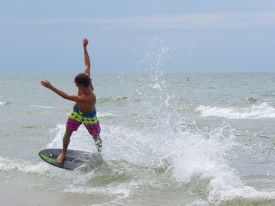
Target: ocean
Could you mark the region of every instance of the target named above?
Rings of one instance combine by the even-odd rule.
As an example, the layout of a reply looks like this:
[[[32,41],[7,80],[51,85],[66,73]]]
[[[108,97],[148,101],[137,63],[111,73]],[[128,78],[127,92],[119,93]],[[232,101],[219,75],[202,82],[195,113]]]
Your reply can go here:
[[[60,75],[0,75],[0,206],[50,205],[54,206],[85,205],[131,205],[140,206],[165,205],[174,206],[251,205],[256,206],[275,205],[275,73],[212,73],[206,74],[166,73],[156,68],[144,73],[135,73],[97,74],[92,77],[97,97],[97,111],[102,130],[101,135],[103,142],[102,160],[82,167],[73,171],[63,170],[43,162],[36,154],[44,148],[61,148],[67,114],[73,106],[73,102],[66,101],[41,86],[39,80],[48,79],[57,87],[71,93],[77,93],[73,82],[74,74]],[[72,137],[69,148],[91,152],[96,152],[96,146],[83,125]]]

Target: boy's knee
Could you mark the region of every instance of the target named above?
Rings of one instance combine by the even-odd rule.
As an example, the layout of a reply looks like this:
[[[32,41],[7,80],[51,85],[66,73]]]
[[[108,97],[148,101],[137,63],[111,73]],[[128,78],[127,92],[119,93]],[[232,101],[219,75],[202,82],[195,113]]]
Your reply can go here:
[[[89,124],[85,125],[90,135],[92,135],[94,138],[94,136],[98,136],[99,135],[101,130],[99,124],[99,123],[95,124]]]

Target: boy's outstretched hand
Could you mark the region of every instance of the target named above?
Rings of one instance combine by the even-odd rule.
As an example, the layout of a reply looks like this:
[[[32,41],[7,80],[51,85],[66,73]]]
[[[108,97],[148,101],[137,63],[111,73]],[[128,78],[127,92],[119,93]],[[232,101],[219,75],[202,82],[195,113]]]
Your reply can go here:
[[[47,88],[48,88],[52,87],[51,83],[47,80],[42,80],[40,81],[41,85],[42,85]]]
[[[87,38],[84,38],[83,41],[83,47],[85,47],[86,48],[89,42]]]

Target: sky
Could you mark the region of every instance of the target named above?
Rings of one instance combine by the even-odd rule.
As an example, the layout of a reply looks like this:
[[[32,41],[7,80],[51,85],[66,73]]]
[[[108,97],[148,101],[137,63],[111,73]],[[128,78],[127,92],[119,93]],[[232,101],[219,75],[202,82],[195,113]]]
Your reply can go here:
[[[83,63],[82,38],[87,37],[90,41],[89,50],[91,58],[93,72],[100,73],[132,72],[145,71],[156,67],[168,72],[275,72],[275,0],[141,0],[137,1],[127,0],[96,0],[81,0],[77,1],[67,0],[49,1],[25,0],[0,0],[0,74],[11,73],[29,74],[36,73],[75,73],[80,71],[84,68]]]

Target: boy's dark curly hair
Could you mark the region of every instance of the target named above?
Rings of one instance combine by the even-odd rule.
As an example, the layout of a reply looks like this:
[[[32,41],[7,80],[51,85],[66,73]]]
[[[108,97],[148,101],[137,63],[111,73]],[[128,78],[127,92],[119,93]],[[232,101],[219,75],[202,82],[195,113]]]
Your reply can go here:
[[[74,82],[78,85],[84,85],[82,86],[87,87],[91,86],[91,80],[89,76],[84,73],[81,73],[79,74],[75,77]]]

